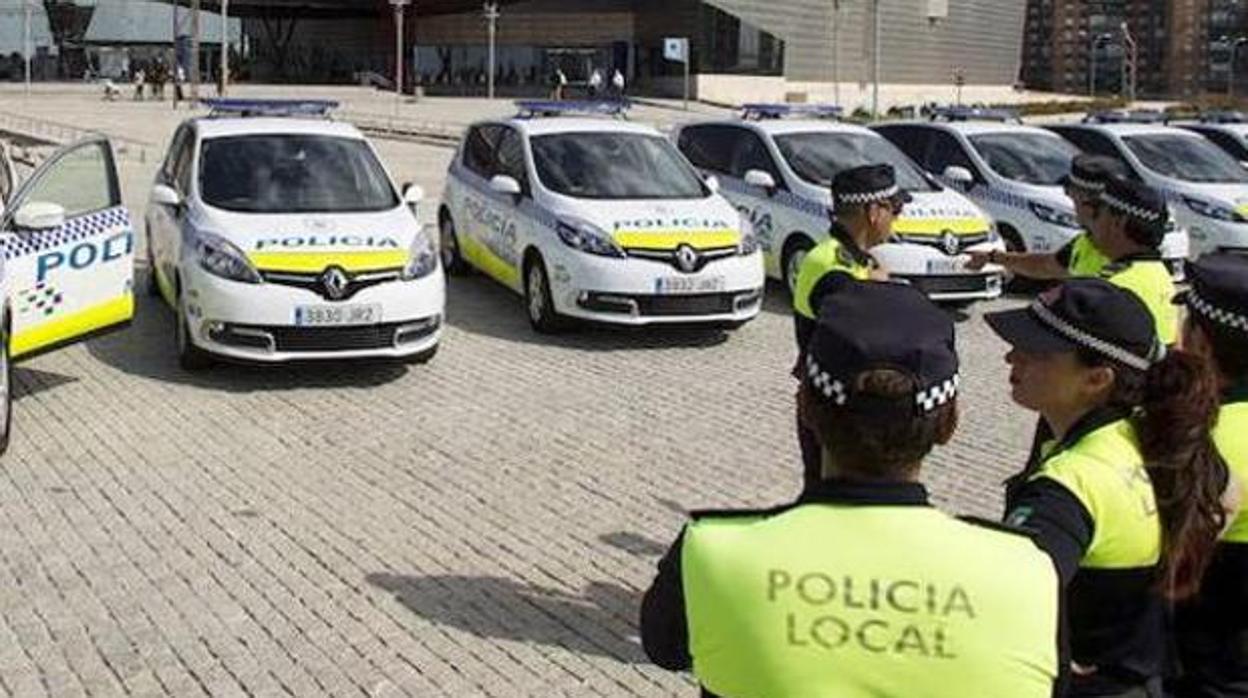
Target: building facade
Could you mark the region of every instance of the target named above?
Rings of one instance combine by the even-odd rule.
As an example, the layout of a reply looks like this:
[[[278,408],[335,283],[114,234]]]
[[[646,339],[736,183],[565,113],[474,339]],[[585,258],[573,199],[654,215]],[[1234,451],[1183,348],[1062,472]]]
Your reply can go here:
[[[1147,97],[1192,98],[1205,94],[1226,93],[1230,79],[1234,78],[1236,92],[1243,94],[1248,84],[1248,3],[1241,0],[1028,0],[1023,43],[1023,81],[1030,88],[1070,93],[1126,94],[1131,72],[1127,37],[1134,41],[1136,95]],[[1237,68],[1232,75],[1231,60]]]

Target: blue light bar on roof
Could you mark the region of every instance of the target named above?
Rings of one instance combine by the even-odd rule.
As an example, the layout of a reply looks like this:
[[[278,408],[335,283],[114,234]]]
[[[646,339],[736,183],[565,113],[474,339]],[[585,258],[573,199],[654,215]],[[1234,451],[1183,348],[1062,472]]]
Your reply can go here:
[[[262,116],[324,116],[330,111],[338,107],[340,103],[331,100],[263,99],[246,99],[218,98],[216,99],[200,99],[201,103],[212,111],[209,115]]]
[[[1168,120],[1166,115],[1160,111],[1148,110],[1136,110],[1130,111],[1122,110],[1097,112],[1087,115],[1084,120],[1085,123],[1100,123],[1104,124],[1123,123],[1147,124],[1162,123]]]
[[[1239,111],[1223,110],[1205,112],[1200,115],[1200,121],[1205,123],[1224,124],[1235,124],[1248,123],[1248,114]]]
[[[839,118],[843,112],[842,107],[830,104],[801,104],[779,103],[747,103],[742,106],[744,119],[777,119],[794,116],[804,116],[818,118]]]
[[[547,100],[519,100],[515,102],[521,118],[528,118],[546,116],[557,116],[571,114],[584,114],[614,116],[620,116],[631,108],[631,102],[625,98],[617,100],[569,100],[565,101]]]
[[[943,119],[949,121],[998,121],[1003,122],[1019,120],[1018,114],[1012,110],[967,106],[948,106],[944,107],[936,107],[929,112],[932,119]]]

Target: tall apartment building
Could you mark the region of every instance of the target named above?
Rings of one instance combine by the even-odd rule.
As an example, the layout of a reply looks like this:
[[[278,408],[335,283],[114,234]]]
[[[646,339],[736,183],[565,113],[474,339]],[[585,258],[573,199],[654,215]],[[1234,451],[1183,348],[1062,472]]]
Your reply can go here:
[[[1023,81],[1031,88],[1086,94],[1094,85],[1098,94],[1123,92],[1126,57],[1123,24],[1137,45],[1136,78],[1137,96],[1193,97],[1201,94],[1226,92],[1232,51],[1236,59],[1236,91],[1243,94],[1248,83],[1248,42],[1235,42],[1238,37],[1248,37],[1248,3],[1243,0],[1029,0],[1024,31]]]

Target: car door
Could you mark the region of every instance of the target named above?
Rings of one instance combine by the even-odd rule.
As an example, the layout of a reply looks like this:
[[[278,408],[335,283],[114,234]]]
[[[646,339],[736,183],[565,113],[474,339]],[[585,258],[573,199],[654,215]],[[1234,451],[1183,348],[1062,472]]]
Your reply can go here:
[[[0,140],[0,216],[4,212],[6,204],[15,192],[17,185],[17,176],[16,167],[13,161],[9,145],[5,140]]]
[[[521,287],[520,251],[523,244],[522,239],[534,240],[533,215],[526,214],[535,208],[523,137],[516,129],[500,125],[495,153],[494,175],[509,176],[519,183],[521,193],[517,196],[494,193],[492,199],[495,215],[491,217],[483,230],[483,244],[490,263],[487,272],[499,281],[518,291]]]
[[[35,171],[16,192],[6,213],[0,217],[0,255],[4,260],[4,286],[12,323],[12,354],[14,358],[53,348],[129,321],[134,314],[133,267],[134,236],[129,213],[122,203],[113,149],[105,138],[92,138],[61,149]]]
[[[147,256],[152,271],[158,273],[157,278],[168,300],[174,301],[171,280],[175,278],[175,271],[180,250],[181,230],[186,210],[186,202],[191,189],[194,131],[189,125],[184,124],[176,131],[165,160],[158,172],[155,180],[156,184],[167,186],[178,192],[182,199],[182,205],[176,206],[149,202],[147,213]]]

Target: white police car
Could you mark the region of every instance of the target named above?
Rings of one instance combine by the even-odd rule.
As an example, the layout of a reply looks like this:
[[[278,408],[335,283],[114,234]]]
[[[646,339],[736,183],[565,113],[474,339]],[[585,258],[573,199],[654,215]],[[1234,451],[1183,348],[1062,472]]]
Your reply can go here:
[[[932,120],[890,123],[873,127],[930,172],[959,189],[993,216],[1008,248],[1014,251],[1056,252],[1082,231],[1072,204],[1059,181],[1070,172],[1071,162],[1079,149],[1046,129],[1020,124],[1010,112],[964,108],[936,109]],[[1177,272],[1187,253],[1186,237],[1179,230],[1166,236],[1161,252]]]
[[[648,126],[600,116],[621,116],[627,103],[589,102],[517,102],[521,111],[513,118],[471,124],[450,166],[439,217],[443,265],[451,274],[472,266],[524,296],[530,324],[539,332],[557,331],[569,318],[627,325],[708,322],[735,326],[758,315],[764,286],[762,257],[748,220],[714,190],[660,133]]]
[[[1084,151],[1115,158],[1125,165],[1133,177],[1165,192],[1177,227],[1190,237],[1190,253],[1195,257],[1217,250],[1248,250],[1248,171],[1236,160],[1196,133],[1161,123],[1161,115],[1137,112],[1128,114],[1091,114],[1084,123],[1054,125],[1047,127]],[[1163,254],[1169,259],[1175,256],[1163,247]]]
[[[832,203],[829,186],[836,172],[861,165],[883,163],[894,166],[900,186],[912,192],[913,200],[894,223],[895,239],[873,249],[872,254],[893,277],[905,279],[935,300],[962,301],[998,297],[1002,291],[999,267],[970,273],[962,268],[961,254],[968,250],[1004,249],[989,218],[965,197],[927,177],[890,142],[865,127],[831,121],[841,110],[823,105],[751,104],[744,107],[742,118],[692,123],[680,127],[672,134],[682,152],[696,166],[719,179],[722,193],[750,218],[766,255],[767,275],[783,281],[791,289],[802,260],[809,249],[827,237]]]
[[[122,202],[112,146],[105,138],[92,138],[59,150],[21,181],[11,161],[0,162],[0,176],[6,184],[0,199],[0,411],[0,454],[7,448],[11,432],[12,360],[29,357],[125,324],[134,316],[133,263],[134,236],[130,216]]]
[[[333,102],[268,100],[209,100],[213,114],[184,122],[176,132],[155,183],[146,220],[151,278],[149,292],[160,295],[175,309],[177,347],[181,364],[190,369],[204,366],[212,355],[259,362],[337,358],[377,357],[424,361],[437,351],[446,291],[430,231],[423,231],[411,209],[421,196],[415,186],[400,194],[368,141],[352,126],[324,118]]]
[[[1174,122],[1173,125],[1202,135],[1243,165],[1248,168],[1248,115],[1240,112],[1210,112],[1202,115],[1199,121],[1183,122]]]

